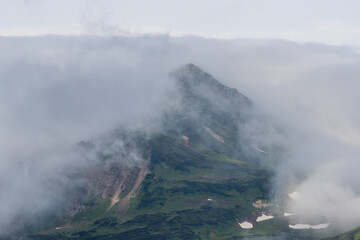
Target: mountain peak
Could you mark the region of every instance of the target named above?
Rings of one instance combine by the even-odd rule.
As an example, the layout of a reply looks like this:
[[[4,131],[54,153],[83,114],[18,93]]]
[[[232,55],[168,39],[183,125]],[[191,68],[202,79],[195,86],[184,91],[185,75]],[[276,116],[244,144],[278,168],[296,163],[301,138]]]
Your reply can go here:
[[[227,87],[220,82],[211,75],[204,71],[199,67],[191,63],[189,63],[180,67],[169,74],[176,80],[176,81],[182,92],[186,98],[194,98],[192,97],[210,99],[218,101],[223,102],[224,99],[233,103],[240,105],[245,104],[249,104],[250,100],[245,96],[238,92],[236,89]]]
[[[199,67],[191,63],[188,63],[176,69],[170,73],[170,75],[178,79],[183,77],[190,76],[200,75],[204,76],[205,75],[209,75]]]
[[[194,85],[204,84],[210,86],[218,86],[216,87],[223,86],[223,85],[211,75],[204,71],[199,67],[191,63],[182,66],[176,69],[170,73],[170,76],[174,77],[178,82],[181,85],[191,85],[196,84]]]
[[[189,64],[186,64],[180,67],[179,70],[183,71],[184,72],[192,73],[199,72],[204,72],[201,68],[191,63],[187,63]]]

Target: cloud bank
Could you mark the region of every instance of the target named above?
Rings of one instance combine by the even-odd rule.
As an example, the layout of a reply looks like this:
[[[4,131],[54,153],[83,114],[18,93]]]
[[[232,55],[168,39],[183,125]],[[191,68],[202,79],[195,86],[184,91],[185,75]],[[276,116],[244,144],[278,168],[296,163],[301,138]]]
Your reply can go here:
[[[191,37],[174,38],[164,35],[160,36],[125,37],[94,37],[90,36],[72,37],[53,36],[41,37],[0,37],[0,83],[0,195],[0,232],[4,233],[6,228],[25,211],[30,219],[35,219],[38,213],[52,209],[60,200],[68,180],[62,178],[63,171],[73,164],[79,170],[88,163],[76,154],[76,162],[71,156],[63,157],[64,152],[76,143],[124,124],[131,128],[157,126],[157,118],[172,97],[165,93],[172,86],[167,73],[183,64],[192,62],[211,74],[226,85],[237,89],[252,100],[266,119],[278,127],[268,127],[260,131],[249,125],[246,131],[259,145],[266,147],[282,146],[283,152],[277,161],[274,187],[279,194],[294,190],[299,192],[298,202],[288,202],[288,210],[302,215],[304,219],[325,219],[342,228],[349,228],[360,225],[359,189],[358,182],[360,131],[360,115],[356,104],[360,102],[359,88],[360,57],[353,48],[345,47],[336,47],[317,44],[300,44],[286,41],[270,40],[220,40]]]

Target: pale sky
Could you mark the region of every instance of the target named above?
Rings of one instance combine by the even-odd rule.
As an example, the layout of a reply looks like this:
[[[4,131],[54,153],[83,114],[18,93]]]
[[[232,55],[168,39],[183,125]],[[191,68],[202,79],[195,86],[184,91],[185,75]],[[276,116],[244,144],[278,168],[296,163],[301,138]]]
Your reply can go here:
[[[15,35],[70,34],[98,34],[102,35],[117,34],[166,33],[173,36],[180,36],[188,34],[218,38],[273,38],[306,42],[315,42],[338,45],[360,45],[360,1],[356,0],[236,0],[119,0],[0,0],[0,35],[4,36]]]

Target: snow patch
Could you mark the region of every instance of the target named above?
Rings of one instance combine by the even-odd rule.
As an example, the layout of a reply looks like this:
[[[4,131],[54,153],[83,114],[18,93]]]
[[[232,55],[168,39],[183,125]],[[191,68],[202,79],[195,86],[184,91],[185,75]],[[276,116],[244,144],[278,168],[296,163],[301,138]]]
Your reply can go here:
[[[256,220],[256,222],[259,222],[267,220],[274,218],[274,216],[269,215],[265,215],[263,212],[261,217],[260,215]]]
[[[328,223],[324,223],[322,224],[315,225],[305,224],[301,224],[289,225],[290,228],[295,229],[323,229],[327,228],[330,224]]]
[[[299,196],[299,193],[296,191],[293,192],[288,194],[289,197],[294,200],[297,200]]]
[[[285,217],[294,215],[294,213],[289,213],[285,212],[284,215]]]
[[[245,229],[249,229],[253,228],[253,224],[249,222],[245,221],[241,223],[238,223],[241,228]]]

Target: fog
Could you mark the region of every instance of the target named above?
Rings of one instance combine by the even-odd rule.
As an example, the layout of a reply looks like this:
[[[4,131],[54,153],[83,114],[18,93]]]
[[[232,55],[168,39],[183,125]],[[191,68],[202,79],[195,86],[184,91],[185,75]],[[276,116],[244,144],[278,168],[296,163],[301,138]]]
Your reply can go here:
[[[51,36],[37,37],[0,37],[0,145],[0,233],[6,233],[9,225],[25,213],[33,222],[41,213],[56,208],[58,202],[64,201],[62,194],[72,182],[64,176],[69,166],[73,169],[83,169],[89,162],[79,154],[69,156],[67,152],[77,143],[124,125],[129,128],[157,129],[161,112],[169,106],[173,96],[166,94],[173,85],[167,74],[178,66],[191,62],[208,72],[227,86],[234,87],[253,101],[257,110],[269,123],[265,126],[254,121],[241,128],[259,146],[271,152],[272,146],[282,147],[282,153],[277,155],[273,188],[277,198],[295,190],[300,193],[297,202],[289,201],[286,207],[287,211],[300,214],[304,220],[328,221],[341,229],[348,229],[360,225],[360,195],[359,178],[360,114],[356,106],[360,101],[360,73],[360,57],[355,48],[330,46],[313,43],[301,44],[289,41],[240,39],[236,40],[222,40],[187,37],[175,38],[164,35],[150,35],[138,37]]]

